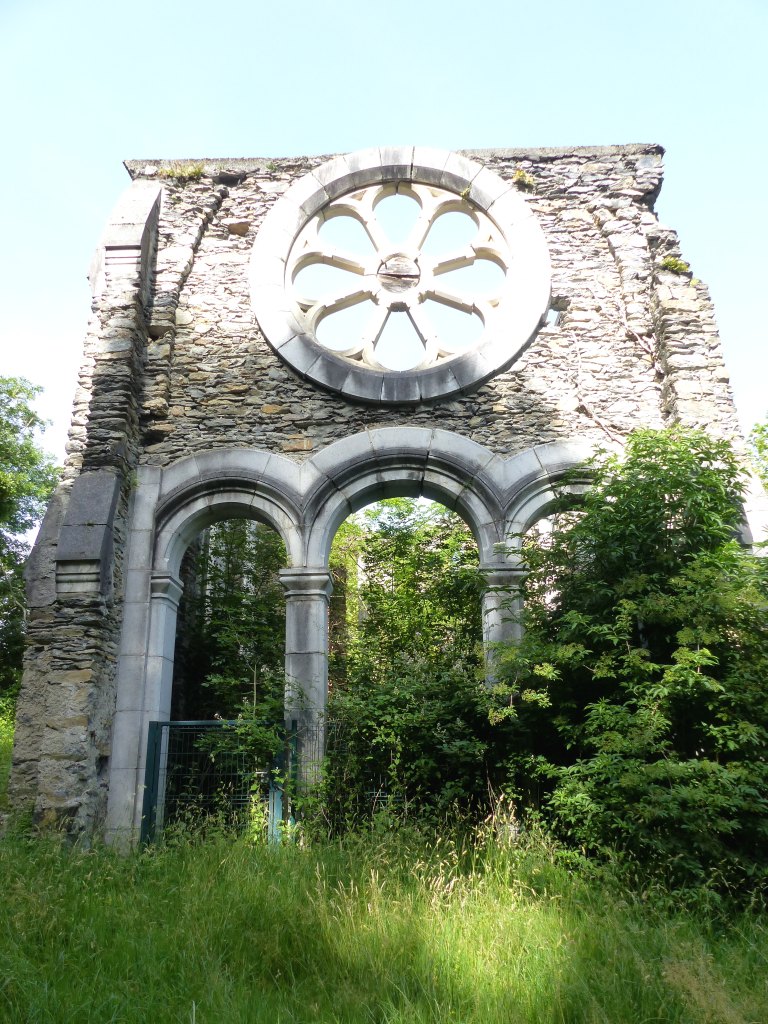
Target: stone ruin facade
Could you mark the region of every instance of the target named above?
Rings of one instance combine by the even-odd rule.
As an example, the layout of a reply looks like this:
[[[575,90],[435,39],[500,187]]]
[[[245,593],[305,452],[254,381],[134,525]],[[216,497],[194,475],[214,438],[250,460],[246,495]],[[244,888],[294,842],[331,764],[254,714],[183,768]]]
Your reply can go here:
[[[674,232],[661,225],[653,209],[662,181],[662,148],[655,144],[596,148],[447,152],[418,148],[376,149],[340,157],[127,162],[131,182],[109,221],[91,269],[93,299],[62,481],[45,518],[28,570],[28,647],[18,715],[10,794],[16,808],[34,807],[36,820],[127,845],[140,829],[148,722],[169,718],[181,559],[198,532],[221,518],[250,517],[275,527],[285,542],[287,709],[308,721],[322,716],[327,686],[328,557],[333,534],[347,515],[382,496],[425,495],[457,510],[472,528],[488,583],[483,609],[487,640],[513,636],[515,624],[502,610],[521,578],[520,535],[545,514],[591,449],[618,445],[635,427],[683,423],[736,439],[739,430],[707,288],[685,269]],[[411,222],[391,227],[382,214],[391,197],[410,201]],[[317,267],[333,281],[317,285]]]

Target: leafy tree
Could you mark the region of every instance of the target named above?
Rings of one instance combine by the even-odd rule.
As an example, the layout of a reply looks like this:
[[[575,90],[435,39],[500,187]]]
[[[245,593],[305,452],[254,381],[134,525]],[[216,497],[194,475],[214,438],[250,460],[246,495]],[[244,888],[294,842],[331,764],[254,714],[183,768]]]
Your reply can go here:
[[[384,500],[366,510],[359,524],[349,523],[340,531],[331,560],[336,588],[342,592],[346,607],[346,670],[350,680],[381,680],[389,675],[390,667],[400,654],[415,654],[428,663],[467,661],[476,665],[481,634],[480,580],[476,545],[466,524],[456,515],[437,503],[421,503],[407,497]]]
[[[247,706],[255,717],[272,721],[282,721],[285,604],[277,572],[286,564],[285,548],[279,535],[268,527],[245,520],[229,520],[211,526],[190,551],[182,570],[186,584],[180,618],[174,687],[174,716],[193,718],[233,718]]]
[[[623,458],[603,455],[594,462],[595,483],[578,512],[560,515],[550,535],[530,540],[526,549],[531,572],[526,585],[525,637],[519,646],[501,653],[503,680],[495,717],[514,721],[518,751],[509,762],[518,792],[530,800],[538,785],[541,805],[561,833],[589,852],[619,851],[647,868],[655,866],[677,882],[702,882],[722,871],[727,883],[742,883],[768,872],[768,563],[743,550],[733,538],[740,519],[743,473],[728,443],[678,429],[667,432],[639,431],[630,438]]]
[[[761,424],[756,424],[750,433],[749,444],[753,464],[758,475],[761,479],[764,487],[768,489],[768,421]]]
[[[36,433],[46,425],[31,408],[31,403],[41,390],[23,379],[0,377],[0,693],[14,693],[20,681],[25,607],[24,598],[23,567],[29,551],[29,544],[23,535],[32,529],[42,517],[46,503],[56,483],[57,471],[50,457],[41,450],[36,442]]]
[[[337,608],[330,712],[331,729],[327,787],[332,814],[367,813],[376,799],[416,800],[420,809],[443,809],[457,802],[467,808],[487,799],[490,767],[496,761],[493,746],[498,734],[489,724],[489,695],[478,679],[481,633],[481,588],[476,546],[465,522],[442,506],[398,497],[373,505],[357,520],[348,521],[337,536],[331,561],[337,593],[343,603],[344,615]]]

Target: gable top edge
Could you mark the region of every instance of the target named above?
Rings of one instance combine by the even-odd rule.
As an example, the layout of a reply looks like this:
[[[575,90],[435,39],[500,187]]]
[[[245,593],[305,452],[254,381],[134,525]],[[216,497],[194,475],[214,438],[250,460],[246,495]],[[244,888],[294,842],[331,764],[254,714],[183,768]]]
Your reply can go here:
[[[664,155],[665,148],[657,143],[629,143],[604,146],[585,146],[457,149],[453,151],[463,156],[483,161],[492,159],[552,161],[573,157],[592,158],[618,158],[623,156]],[[125,159],[123,163],[131,178],[141,176],[146,167],[164,168],[178,166],[204,166],[206,176],[222,171],[238,171],[243,173],[263,171],[267,163],[275,163],[282,169],[283,165],[292,166],[299,164],[324,162],[342,154],[312,154],[275,157],[213,157]]]

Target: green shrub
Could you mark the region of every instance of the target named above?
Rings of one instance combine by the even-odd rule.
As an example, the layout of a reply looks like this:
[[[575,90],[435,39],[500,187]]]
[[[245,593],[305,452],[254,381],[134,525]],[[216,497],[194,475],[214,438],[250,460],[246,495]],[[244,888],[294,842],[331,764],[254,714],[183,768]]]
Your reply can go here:
[[[185,163],[173,162],[168,165],[160,167],[157,172],[159,177],[174,180],[181,184],[190,181],[197,181],[201,179],[205,172],[204,166],[199,163]]]
[[[512,179],[514,184],[518,190],[530,193],[535,190],[535,180],[533,176],[521,168],[517,168],[514,173]]]
[[[696,432],[638,432],[629,439],[624,459],[603,456],[594,463],[595,484],[578,513],[563,516],[548,540],[530,543],[527,550],[531,571],[526,587],[526,635],[519,647],[503,652],[501,662],[505,683],[497,716],[514,718],[521,746],[511,760],[513,784],[523,796],[537,783],[541,808],[561,836],[590,854],[619,855],[677,885],[716,885],[748,889],[768,879],[768,562],[741,549],[731,538],[739,523],[743,475],[730,447]]]
[[[680,275],[690,274],[690,265],[681,259],[673,256],[668,255],[663,258],[661,262],[662,269]]]
[[[498,768],[503,759],[498,752],[509,730],[507,726],[493,728],[489,722],[490,694],[477,677],[475,666],[459,660],[453,664],[400,654],[375,678],[357,678],[353,686],[332,692],[329,708],[331,739],[326,777],[326,796],[331,817],[337,824],[369,814],[373,808],[385,806],[401,817],[404,811],[420,819],[446,815],[464,817],[486,809],[491,791],[504,779]]]
[[[764,487],[768,489],[768,421],[755,425],[750,433],[748,441],[751,459],[754,470],[760,478]]]

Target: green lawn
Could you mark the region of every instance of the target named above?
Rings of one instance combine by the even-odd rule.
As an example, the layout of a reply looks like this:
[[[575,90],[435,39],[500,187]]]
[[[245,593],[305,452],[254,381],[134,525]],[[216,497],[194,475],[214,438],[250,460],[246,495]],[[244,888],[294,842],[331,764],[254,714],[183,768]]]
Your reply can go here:
[[[726,919],[643,896],[623,897],[612,887],[585,880],[558,864],[544,840],[503,841],[481,837],[461,854],[448,839],[430,843],[409,833],[388,833],[334,843],[267,847],[219,836],[204,842],[176,841],[161,849],[123,858],[104,850],[79,852],[54,841],[8,837],[0,843],[0,1021],[13,1022],[253,1024],[287,1022],[541,1024],[660,1024],[744,1024],[768,1021],[768,933],[760,914],[739,912]]]

